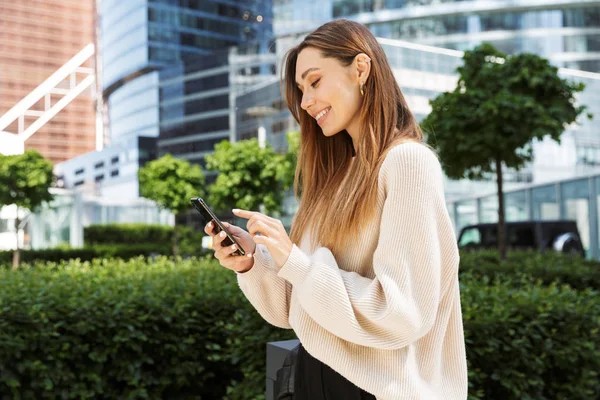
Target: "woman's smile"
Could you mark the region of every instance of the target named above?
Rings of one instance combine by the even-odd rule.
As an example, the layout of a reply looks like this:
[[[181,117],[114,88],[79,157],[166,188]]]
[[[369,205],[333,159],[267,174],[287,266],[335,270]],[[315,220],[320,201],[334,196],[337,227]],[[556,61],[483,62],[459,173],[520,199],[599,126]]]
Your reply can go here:
[[[316,116],[316,121],[321,127],[329,114],[329,112],[331,109],[331,107],[328,108],[322,111]]]

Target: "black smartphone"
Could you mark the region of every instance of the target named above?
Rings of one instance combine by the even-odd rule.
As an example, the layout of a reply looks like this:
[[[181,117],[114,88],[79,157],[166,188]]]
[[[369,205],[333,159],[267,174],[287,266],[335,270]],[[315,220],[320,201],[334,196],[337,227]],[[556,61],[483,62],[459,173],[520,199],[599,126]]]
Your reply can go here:
[[[217,217],[203,199],[198,197],[190,199],[193,205],[200,213],[205,220],[204,225],[208,224],[208,222],[213,221],[213,234],[217,234],[224,230],[226,236],[221,243],[223,247],[230,246],[236,243],[237,249],[232,255],[240,255],[242,256],[246,254],[242,247],[233,236],[226,228],[223,224]]]

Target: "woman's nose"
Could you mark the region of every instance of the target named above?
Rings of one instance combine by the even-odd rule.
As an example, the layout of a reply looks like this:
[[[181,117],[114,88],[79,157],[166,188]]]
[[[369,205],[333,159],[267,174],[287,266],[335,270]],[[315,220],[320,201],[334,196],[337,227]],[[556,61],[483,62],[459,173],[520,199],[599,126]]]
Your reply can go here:
[[[314,104],[314,98],[313,96],[309,96],[303,95],[301,104],[301,108],[305,110],[307,110],[307,108]]]

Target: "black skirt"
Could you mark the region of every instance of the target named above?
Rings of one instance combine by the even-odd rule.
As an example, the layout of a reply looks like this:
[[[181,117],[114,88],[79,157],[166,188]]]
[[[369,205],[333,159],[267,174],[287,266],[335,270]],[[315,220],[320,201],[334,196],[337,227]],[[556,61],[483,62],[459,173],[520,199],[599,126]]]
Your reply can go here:
[[[294,398],[296,400],[376,400],[375,396],[366,392],[355,385],[341,375],[325,364],[313,357],[300,345],[297,356],[295,373]]]

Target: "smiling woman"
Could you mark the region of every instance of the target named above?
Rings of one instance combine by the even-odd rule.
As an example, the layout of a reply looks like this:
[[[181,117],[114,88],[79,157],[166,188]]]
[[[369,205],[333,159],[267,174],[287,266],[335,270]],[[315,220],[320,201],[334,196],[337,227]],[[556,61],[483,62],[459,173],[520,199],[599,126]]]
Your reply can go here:
[[[294,330],[302,345],[295,352],[294,375],[294,382],[278,382],[282,388],[294,388],[296,400],[357,399],[463,400],[467,398],[467,369],[458,278],[459,255],[452,225],[445,203],[442,170],[435,153],[422,143],[422,134],[416,119],[410,111],[379,43],[366,27],[355,22],[337,19],[320,27],[287,53],[284,62],[282,83],[288,107],[300,125],[301,136],[294,190],[301,201],[289,237],[280,220],[252,211],[234,209],[234,215],[249,220],[245,228],[227,226],[251,257],[232,256],[233,248],[220,246],[220,237],[212,238],[216,256],[224,267],[237,271],[240,288],[259,313],[273,325]]]

